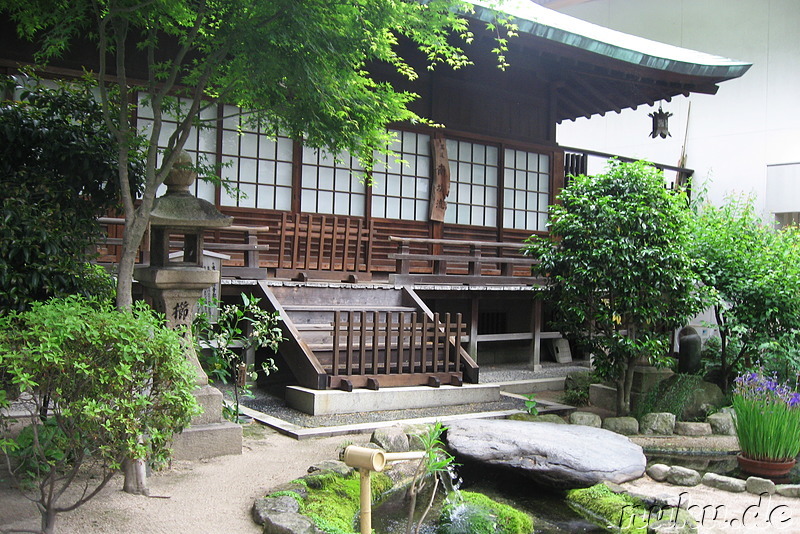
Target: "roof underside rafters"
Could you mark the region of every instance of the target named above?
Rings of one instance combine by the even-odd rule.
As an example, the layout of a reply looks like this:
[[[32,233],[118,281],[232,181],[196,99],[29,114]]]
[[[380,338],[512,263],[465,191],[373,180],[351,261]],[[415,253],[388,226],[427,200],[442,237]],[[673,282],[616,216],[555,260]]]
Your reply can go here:
[[[598,26],[552,11],[527,0],[509,0],[502,5],[502,10],[512,15],[519,28],[519,37],[509,41],[509,61],[514,67],[534,70],[538,77],[548,80],[557,89],[556,120],[560,122],[614,111],[618,113],[627,108],[648,105],[680,95],[687,96],[692,93],[716,94],[720,82],[739,77],[749,69],[750,64],[651,41]],[[484,21],[493,20],[494,12],[476,2],[474,17]]]

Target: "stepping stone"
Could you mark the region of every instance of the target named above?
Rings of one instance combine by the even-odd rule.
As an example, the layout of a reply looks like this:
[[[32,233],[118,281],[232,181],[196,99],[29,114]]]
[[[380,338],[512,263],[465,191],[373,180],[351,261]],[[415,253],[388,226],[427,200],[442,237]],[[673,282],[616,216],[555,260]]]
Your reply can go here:
[[[712,428],[710,424],[706,422],[675,422],[674,432],[676,435],[687,436],[708,436],[712,435]]]

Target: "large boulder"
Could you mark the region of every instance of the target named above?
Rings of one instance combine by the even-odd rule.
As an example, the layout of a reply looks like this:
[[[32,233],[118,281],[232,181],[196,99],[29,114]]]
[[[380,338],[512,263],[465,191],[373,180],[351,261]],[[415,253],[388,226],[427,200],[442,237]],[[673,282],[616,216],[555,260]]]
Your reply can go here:
[[[646,460],[641,447],[623,436],[600,428],[539,422],[530,422],[507,420],[465,420],[451,423],[446,433],[446,443],[458,460],[464,462],[469,461],[514,471],[531,479],[539,485],[561,489],[582,488],[606,481],[621,483],[641,477],[645,470]]]

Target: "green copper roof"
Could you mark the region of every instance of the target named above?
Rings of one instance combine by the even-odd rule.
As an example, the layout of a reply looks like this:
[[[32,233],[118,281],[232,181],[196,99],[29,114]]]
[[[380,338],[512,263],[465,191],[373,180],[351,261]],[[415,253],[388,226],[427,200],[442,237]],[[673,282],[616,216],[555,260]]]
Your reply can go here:
[[[599,26],[549,9],[527,0],[507,0],[492,8],[487,2],[471,0],[476,12],[469,17],[488,22],[493,21],[497,10],[513,16],[520,32],[631,64],[663,71],[722,80],[742,76],[752,64],[657,42]]]

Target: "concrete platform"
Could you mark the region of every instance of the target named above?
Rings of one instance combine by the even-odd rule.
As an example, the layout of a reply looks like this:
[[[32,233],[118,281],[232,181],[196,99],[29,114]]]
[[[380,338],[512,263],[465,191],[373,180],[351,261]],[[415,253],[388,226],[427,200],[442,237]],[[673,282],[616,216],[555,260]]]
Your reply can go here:
[[[227,455],[242,455],[242,425],[226,421],[218,423],[193,425],[187,428],[180,434],[174,435],[172,446],[173,453],[172,458],[178,460],[197,460]]]
[[[564,389],[565,377],[548,377],[549,378],[515,380],[502,382],[497,383],[502,392],[521,394],[529,394],[544,391],[560,391]]]
[[[296,386],[286,387],[286,403],[292,408],[310,415],[323,415],[364,412],[377,410],[392,410],[422,408],[433,406],[446,406],[475,403],[494,402],[500,400],[500,386],[496,384],[465,384],[461,386],[442,386],[438,388],[423,386],[396,388],[388,388],[377,390],[355,389],[351,392],[335,390],[317,390]]]

